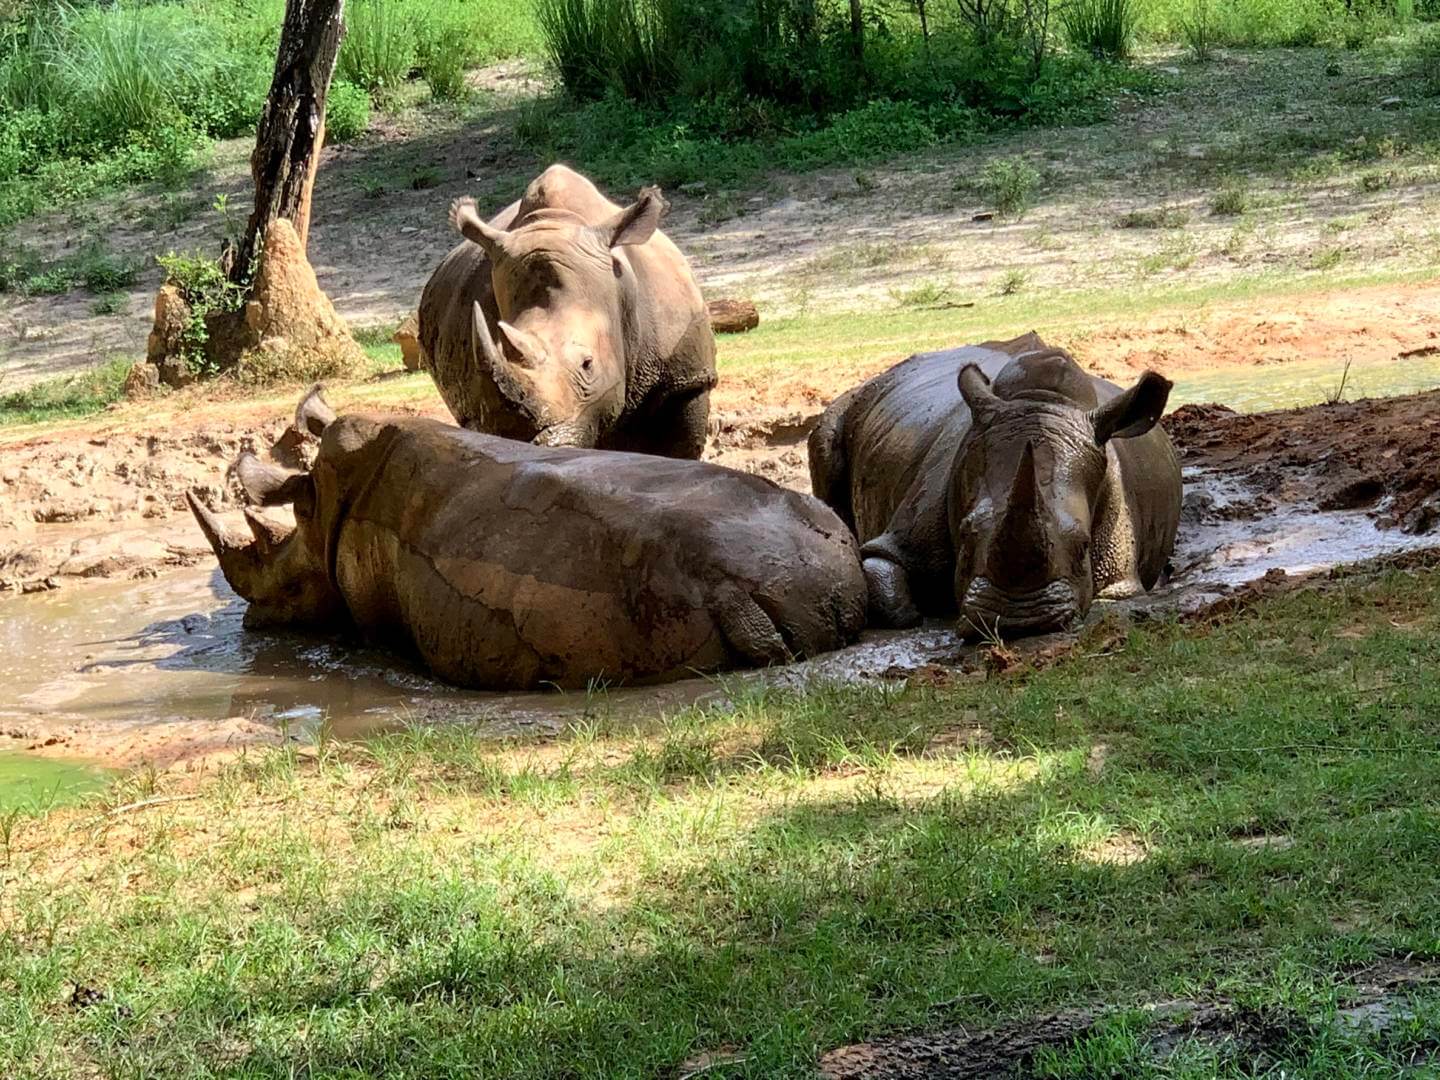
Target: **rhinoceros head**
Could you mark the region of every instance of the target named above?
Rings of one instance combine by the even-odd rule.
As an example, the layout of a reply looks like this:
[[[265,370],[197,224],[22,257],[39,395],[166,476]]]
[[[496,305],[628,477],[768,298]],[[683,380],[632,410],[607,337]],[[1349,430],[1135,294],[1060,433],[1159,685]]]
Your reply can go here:
[[[473,200],[461,198],[451,205],[451,220],[461,234],[484,249],[490,261],[494,295],[500,318],[498,339],[491,331],[478,302],[472,313],[477,364],[489,372],[500,392],[516,410],[534,442],[553,445],[592,446],[620,414],[625,402],[627,362],[626,312],[635,311],[636,276],[624,249],[647,242],[656,230],[664,204],[657,191],[647,190],[637,202],[595,226],[566,210],[544,209],[529,213],[518,227],[507,231],[485,223],[475,211]]]
[[[959,389],[972,414],[972,425],[958,449],[950,479],[950,531],[957,555],[955,594],[963,628],[969,632],[1033,633],[1062,628],[1087,614],[1095,595],[1091,550],[1109,467],[1108,441],[1144,435],[1155,425],[1164,409],[1171,384],[1161,376],[1148,372],[1129,390],[1088,410],[1062,395],[1039,391],[1008,398],[997,394],[980,368],[969,364],[959,372]]]
[[[192,492],[186,494],[190,508],[220,562],[225,581],[249,604],[245,617],[246,627],[329,624],[344,618],[344,601],[332,582],[326,559],[327,532],[318,503],[314,479],[309,472],[286,469],[247,453],[236,460],[232,470],[250,502],[259,506],[291,505],[295,518],[294,527],[281,525],[246,506],[244,514],[252,536],[248,539],[233,534]],[[316,389],[306,396],[297,413],[297,426],[318,434],[334,416]]]

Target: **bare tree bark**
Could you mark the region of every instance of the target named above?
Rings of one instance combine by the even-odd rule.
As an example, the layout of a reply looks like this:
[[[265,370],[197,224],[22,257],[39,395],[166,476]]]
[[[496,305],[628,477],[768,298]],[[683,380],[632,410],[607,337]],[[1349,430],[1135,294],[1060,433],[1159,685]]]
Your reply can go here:
[[[250,162],[255,188],[255,203],[244,236],[230,258],[229,277],[238,284],[248,281],[259,242],[270,222],[283,217],[292,221],[303,246],[308,238],[311,192],[324,135],[325,102],[344,30],[343,19],[344,0],[288,0],[272,84],[258,128],[256,146]]]
[[[863,70],[864,64],[863,22],[862,15],[861,0],[849,0],[851,47],[857,67]]]

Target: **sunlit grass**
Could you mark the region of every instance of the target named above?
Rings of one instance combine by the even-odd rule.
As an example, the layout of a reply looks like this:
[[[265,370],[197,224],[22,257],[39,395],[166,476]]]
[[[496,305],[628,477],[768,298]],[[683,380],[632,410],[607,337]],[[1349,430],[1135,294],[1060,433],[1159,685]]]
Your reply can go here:
[[[1331,1076],[1360,1076],[1359,1061],[1389,1061],[1412,1043],[1324,1035],[1324,1017],[1367,963],[1440,947],[1440,917],[1429,902],[1440,827],[1439,687],[1425,676],[1440,658],[1440,572],[1345,579],[1324,593],[1284,597],[1218,628],[1149,623],[1052,669],[1013,680],[959,677],[950,685],[777,692],[728,686],[737,699],[636,722],[611,719],[603,693],[576,734],[547,741],[484,742],[460,729],[414,729],[361,744],[256,753],[206,780],[154,776],[109,801],[184,790],[200,796],[76,830],[70,811],[20,823],[0,885],[0,1073],[44,1077],[68,1075],[81,1063],[104,1074],[290,1076],[300,1062],[311,1075],[443,1076],[464,1065],[507,1077],[666,1075],[696,1053],[728,1046],[745,1058],[725,1076],[809,1077],[819,1050],[879,1032],[996,1021],[1075,1005],[1129,1007],[1171,997],[1239,996],[1249,1006],[1302,1016],[1285,1060],[1336,1062]],[[1139,1061],[1121,1020],[1045,1063],[1052,1076],[1087,1076],[1085,1061]],[[96,988],[100,1003],[85,1009],[53,1008],[71,983]]]

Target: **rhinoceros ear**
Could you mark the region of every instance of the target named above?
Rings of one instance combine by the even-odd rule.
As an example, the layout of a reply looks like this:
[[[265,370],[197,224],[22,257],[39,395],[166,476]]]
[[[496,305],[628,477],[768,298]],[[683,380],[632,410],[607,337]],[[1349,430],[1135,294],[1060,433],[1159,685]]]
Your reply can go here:
[[[958,383],[960,394],[971,411],[974,424],[984,426],[992,422],[1002,406],[1002,401],[993,391],[990,380],[979,367],[973,364],[966,364],[960,369]]]
[[[1103,445],[1112,438],[1129,438],[1146,434],[1157,423],[1164,410],[1173,383],[1154,372],[1145,372],[1134,386],[1092,411],[1090,415],[1097,443]]]
[[[654,187],[643,189],[638,200],[597,227],[599,234],[608,247],[638,245],[647,242],[656,230],[665,207],[665,202],[658,189]]]
[[[263,462],[253,454],[247,452],[236,459],[233,470],[248,499],[253,505],[268,506],[313,502],[311,478],[307,473],[286,469]]]
[[[466,239],[480,246],[493,258],[502,247],[507,234],[505,230],[492,227],[481,219],[477,211],[474,199],[466,196],[452,201],[449,212],[450,223]]]
[[[310,389],[297,406],[293,428],[300,432],[318,437],[322,435],[327,427],[337,419],[336,414],[324,397],[324,384],[317,382]]]

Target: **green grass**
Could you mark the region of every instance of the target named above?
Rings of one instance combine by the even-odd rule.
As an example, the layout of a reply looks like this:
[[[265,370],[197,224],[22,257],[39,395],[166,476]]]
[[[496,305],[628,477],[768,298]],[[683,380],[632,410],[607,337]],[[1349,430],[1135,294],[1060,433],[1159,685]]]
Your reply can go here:
[[[45,380],[20,389],[7,392],[0,383],[0,426],[82,418],[96,414],[122,398],[124,380],[132,364],[131,360],[115,358],[82,373]]]
[[[90,765],[61,761],[36,755],[0,750],[0,815],[21,812],[43,812],[75,801],[87,794],[105,788],[110,779],[105,773]],[[4,862],[5,852],[0,843],[0,862]],[[3,823],[0,823],[0,839],[3,839]]]
[[[200,797],[126,816],[123,844],[80,829],[63,812],[17,830],[0,900],[0,1073],[46,1079],[84,1069],[101,1075],[442,1077],[462,1072],[513,1077],[656,1077],[705,1051],[737,1053],[726,1077],[809,1077],[820,1050],[882,1032],[992,1023],[1079,1005],[1122,1009],[1117,1020],[1044,1063],[1053,1076],[1134,1075],[1105,1062],[1136,1063],[1122,1010],[1173,997],[1235,998],[1252,1011],[1299,1017],[1281,1057],[1326,1076],[1392,1075],[1416,1037],[1330,1039],[1323,1022],[1366,969],[1386,957],[1440,953],[1440,912],[1430,901],[1440,842],[1440,686],[1429,676],[1440,656],[1440,573],[1432,570],[1339,580],[1329,591],[1282,597],[1225,625],[1184,628],[1163,621],[1087,639],[1070,662],[1015,680],[959,679],[947,688],[824,689],[801,695],[738,690],[733,708],[688,709],[640,726],[613,718],[602,692],[581,731],[551,743],[484,744],[462,730],[424,729],[357,746],[260,753],[207,780],[161,780]],[[70,984],[96,991],[88,1009],[65,1006]]]

